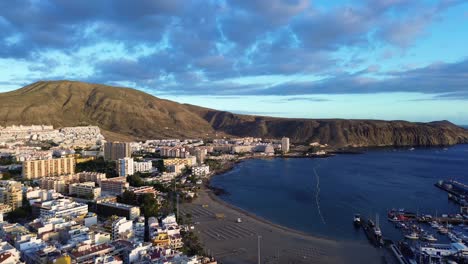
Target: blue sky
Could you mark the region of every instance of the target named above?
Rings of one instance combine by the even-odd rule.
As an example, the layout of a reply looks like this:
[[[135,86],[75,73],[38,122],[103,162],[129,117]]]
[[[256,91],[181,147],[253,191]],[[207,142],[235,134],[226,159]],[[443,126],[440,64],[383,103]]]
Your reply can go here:
[[[468,1],[452,0],[345,0],[341,1],[277,0],[157,0],[104,0],[100,1],[20,0],[18,1],[0,1],[0,91],[9,91],[39,80],[66,79],[133,87],[163,98],[239,113],[294,117],[321,118],[365,118],[395,120],[428,121],[446,119],[459,124],[468,124]]]

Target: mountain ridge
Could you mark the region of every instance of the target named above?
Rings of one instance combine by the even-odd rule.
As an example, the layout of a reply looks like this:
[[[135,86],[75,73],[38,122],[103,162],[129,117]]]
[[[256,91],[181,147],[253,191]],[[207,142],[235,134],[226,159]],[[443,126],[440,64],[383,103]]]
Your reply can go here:
[[[152,138],[188,138],[193,137],[210,138],[224,136],[250,136],[271,138],[290,137],[293,142],[309,143],[316,142],[337,146],[420,146],[451,145],[459,143],[468,143],[468,131],[445,120],[425,123],[396,120],[391,121],[359,119],[324,119],[286,118],[237,114],[188,104],[182,104],[150,95],[136,89],[73,81],[40,81],[16,90],[0,94],[0,126],[10,125],[49,124],[58,127],[80,125],[97,125],[102,129],[105,136],[111,139],[127,140],[134,139],[140,140]]]

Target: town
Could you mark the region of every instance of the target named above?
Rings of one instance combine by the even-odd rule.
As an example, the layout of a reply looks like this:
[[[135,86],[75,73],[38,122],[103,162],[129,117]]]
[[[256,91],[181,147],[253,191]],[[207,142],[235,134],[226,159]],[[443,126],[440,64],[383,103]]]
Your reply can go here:
[[[135,263],[217,263],[216,259],[205,252],[194,231],[196,227],[189,214],[181,214],[178,204],[189,202],[197,197],[197,191],[208,182],[211,175],[228,170],[236,161],[249,157],[271,157],[276,154],[289,152],[290,147],[289,138],[275,139],[245,138],[204,140],[200,139],[176,139],[148,140],[144,142],[116,142],[106,141],[99,128],[94,126],[68,127],[57,129],[44,125],[0,127],[0,254],[0,263],[100,263],[104,264]]]

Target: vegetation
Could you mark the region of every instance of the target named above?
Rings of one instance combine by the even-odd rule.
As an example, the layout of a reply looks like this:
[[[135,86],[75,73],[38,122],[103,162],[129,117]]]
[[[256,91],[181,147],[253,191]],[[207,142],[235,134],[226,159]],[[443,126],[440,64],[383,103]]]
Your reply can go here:
[[[153,167],[156,167],[157,168],[159,172],[165,172],[166,170],[166,166],[165,168],[163,160],[156,160],[158,161],[153,161]]]
[[[102,173],[106,173],[107,178],[117,177],[118,175],[116,169],[116,165],[115,161],[106,161],[102,158],[98,158],[100,159],[92,160],[76,164],[76,170],[77,172],[88,171],[94,171]]]
[[[9,156],[10,157],[0,157],[0,165],[2,166],[15,164],[16,163],[13,157]]]
[[[133,175],[131,175],[127,176],[127,181],[129,182],[130,186],[136,187],[140,187],[145,185],[145,183],[139,175],[135,174]]]
[[[205,162],[205,164],[209,166],[211,171],[214,171],[223,169],[223,163],[221,161],[212,159],[206,159]]]
[[[184,244],[183,249],[182,247],[182,252],[190,256],[197,255],[203,255],[203,248],[201,243],[199,240],[198,236],[193,232],[189,231],[190,232],[181,232],[182,237]]]
[[[132,205],[139,206],[142,212],[145,217],[157,216],[159,211],[159,207],[156,198],[151,194],[144,194],[140,196],[137,199],[137,197],[133,192],[126,190],[122,195],[118,197],[118,202]]]

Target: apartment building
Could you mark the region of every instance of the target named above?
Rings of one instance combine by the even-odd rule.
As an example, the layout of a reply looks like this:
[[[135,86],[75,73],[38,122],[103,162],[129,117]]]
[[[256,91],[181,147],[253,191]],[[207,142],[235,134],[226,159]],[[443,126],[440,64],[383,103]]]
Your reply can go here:
[[[12,210],[14,210],[22,206],[23,196],[22,189],[22,185],[20,182],[12,181],[0,181],[0,203],[10,206]]]
[[[96,208],[98,216],[107,217],[114,215],[125,217],[130,220],[134,220],[140,216],[140,209],[138,206],[134,206],[120,203],[112,202],[101,202],[96,204]]]
[[[100,185],[101,180],[107,179],[105,173],[93,172],[88,172],[84,171],[86,172],[81,172],[76,174],[78,177],[80,182],[94,182]]]
[[[285,153],[289,152],[290,148],[290,139],[287,137],[283,137],[281,140],[281,148],[283,153]]]
[[[70,184],[69,189],[69,194],[71,195],[75,195],[79,197],[81,197],[93,199],[98,198],[101,194],[101,188],[96,186],[95,182],[85,182],[83,183],[76,183]]]
[[[152,163],[151,161],[147,161],[139,162],[134,161],[133,163],[134,165],[134,172],[151,172],[152,170]]]
[[[55,217],[59,218],[62,217],[75,217],[85,215],[88,213],[88,206],[89,205],[75,202],[72,199],[60,199],[43,202],[40,206],[40,217],[47,219]]]
[[[208,175],[210,171],[209,170],[209,166],[207,165],[199,165],[201,166],[196,166],[192,167],[192,175],[199,176],[204,176]]]
[[[131,150],[130,143],[126,142],[106,142],[104,145],[104,156],[105,160],[116,160],[124,158],[131,157]]]
[[[129,175],[133,175],[134,173],[134,162],[133,158],[121,158],[123,159],[118,159],[117,164],[117,168],[118,176],[121,177],[125,177]]]
[[[75,161],[74,157],[67,157],[63,158],[52,159],[40,160],[34,160],[24,161],[22,165],[22,177],[25,179],[37,179],[47,177],[51,177],[69,174],[73,174],[75,171]]]
[[[109,194],[118,195],[122,194],[125,190],[129,188],[129,184],[126,179],[126,177],[116,177],[114,178],[110,178],[103,180],[101,180],[101,192]]]
[[[190,167],[194,166],[196,163],[196,157],[192,156],[193,157],[183,158],[163,159],[164,166],[177,165],[182,165]]]
[[[53,190],[58,193],[67,194],[69,190],[68,188],[69,184],[79,182],[79,180],[78,176],[74,175],[62,175],[64,176],[53,177],[49,177],[41,178],[39,181],[39,185],[42,189],[49,190]]]

